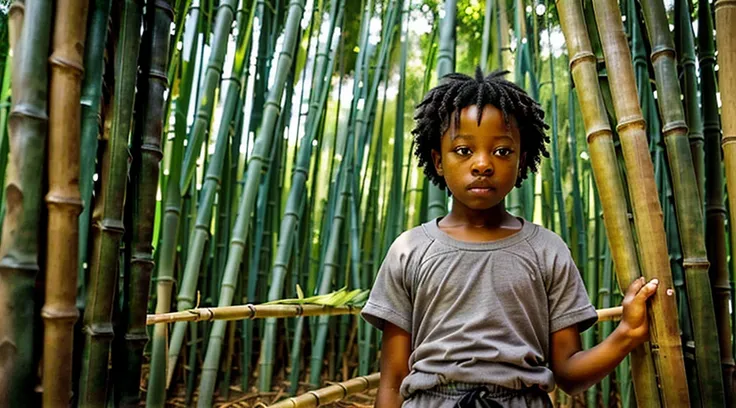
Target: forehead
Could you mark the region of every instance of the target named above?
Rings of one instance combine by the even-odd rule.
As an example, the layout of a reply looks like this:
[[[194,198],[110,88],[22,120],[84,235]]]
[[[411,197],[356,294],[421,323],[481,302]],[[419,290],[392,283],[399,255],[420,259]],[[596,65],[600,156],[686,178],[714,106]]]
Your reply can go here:
[[[467,134],[474,135],[478,133],[488,135],[506,135],[519,137],[519,131],[517,121],[513,115],[509,115],[507,124],[502,111],[498,108],[490,104],[486,104],[481,110],[475,105],[471,105],[459,111],[459,123],[456,124],[454,120],[451,123],[451,129],[447,129],[451,135]],[[458,113],[454,111],[453,116],[457,115]]]

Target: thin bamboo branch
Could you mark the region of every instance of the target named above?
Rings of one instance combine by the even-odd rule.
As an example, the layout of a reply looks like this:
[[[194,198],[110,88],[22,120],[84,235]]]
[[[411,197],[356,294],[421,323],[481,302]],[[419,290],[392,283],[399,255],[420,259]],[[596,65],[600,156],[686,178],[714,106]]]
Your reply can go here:
[[[79,182],[80,162],[80,124],[81,108],[80,101],[88,0],[59,0],[56,5],[55,21],[53,26],[52,53],[49,59],[50,69],[48,167],[49,190],[46,196],[48,215],[46,257],[46,300],[41,312],[44,322],[43,367],[42,383],[44,391],[42,398],[44,406],[68,406],[72,390],[73,330],[79,313],[76,307],[78,239],[78,217],[84,207],[81,199]],[[59,245],[63,241],[67,245]]]
[[[322,406],[339,401],[353,394],[377,388],[380,380],[380,373],[375,373],[367,376],[354,378],[347,381],[334,384],[324,388],[309,392],[300,396],[287,399],[269,406],[268,408],[310,408]]]

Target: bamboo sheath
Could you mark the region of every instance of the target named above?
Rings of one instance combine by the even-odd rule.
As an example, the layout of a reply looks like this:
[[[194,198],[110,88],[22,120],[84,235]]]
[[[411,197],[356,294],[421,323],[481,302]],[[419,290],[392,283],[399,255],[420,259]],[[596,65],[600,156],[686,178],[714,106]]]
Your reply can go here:
[[[605,228],[620,288],[625,288],[634,280],[640,276],[637,254],[630,225],[622,178],[618,170],[618,161],[615,151],[612,132],[598,82],[597,61],[587,33],[581,3],[576,0],[559,0],[557,6],[561,25],[570,57],[570,68],[579,100],[591,159],[591,166],[600,197]],[[634,350],[631,355],[632,369],[639,373],[634,379],[635,392],[639,406],[659,406],[659,394],[656,383],[655,370],[651,357],[650,345],[647,343]]]
[[[314,391],[310,391],[300,396],[290,398],[269,406],[268,408],[309,408],[322,406],[342,400],[351,395],[379,387],[380,373],[374,373],[367,376],[359,377],[325,387]]]
[[[352,314],[359,314],[362,308],[353,306],[327,306],[310,304],[300,305],[258,305],[249,304],[245,305],[205,308],[199,308],[176,312],[147,315],[146,325],[152,325],[162,323],[168,323],[198,321],[227,320],[245,320],[267,318],[283,318],[309,316],[330,316]],[[623,310],[621,306],[597,309],[598,322],[620,320]]]
[[[8,123],[9,129],[9,156],[5,188],[7,211],[3,221],[2,238],[0,245],[0,313],[3,317],[0,321],[0,406],[28,406],[33,395],[36,373],[33,345],[34,334],[35,284],[39,266],[40,221],[43,189],[43,168],[48,124],[47,107],[48,77],[47,64],[53,2],[39,0],[25,6],[25,15],[15,49],[17,53],[13,60],[11,110]],[[20,17],[20,9],[16,6],[11,33],[17,33]],[[32,44],[22,53],[23,44]]]
[[[662,0],[640,0],[652,49],[651,58],[657,84],[660,115],[662,119],[662,131],[666,146],[674,196],[678,227],[683,254],[683,266],[685,271],[686,287],[695,347],[695,358],[703,406],[721,406],[725,404],[723,382],[720,372],[711,368],[720,364],[718,335],[712,295],[708,273],[709,265],[705,243],[702,203],[695,171],[681,97],[675,58],[675,52],[667,21],[666,12]],[[698,149],[697,158],[703,159],[702,140],[692,147]],[[702,139],[702,128],[701,134],[694,137]],[[702,170],[702,162],[698,166]]]
[[[629,48],[623,28],[620,10],[615,0],[595,0],[593,4],[608,72],[611,92],[618,122],[617,128],[622,146],[637,235],[641,253],[642,274],[648,279],[658,278],[660,282],[659,289],[651,300],[650,326],[652,342],[652,352],[660,381],[663,406],[670,407],[689,405],[689,399],[679,327],[673,281],[670,268],[661,206],[657,195],[652,162],[648,151],[645,126],[638,100]]]
[[[726,255],[726,209],[724,203],[722,156],[720,141],[720,124],[716,94],[717,90],[715,67],[716,62],[712,15],[709,1],[699,2],[698,15],[698,45],[702,98],[702,109],[705,141],[706,179],[705,191],[706,205],[706,244],[708,259],[711,263],[710,276],[720,344],[720,352],[727,406],[733,406],[734,399],[733,388],[734,361],[732,346],[730,320],[731,292]]]
[[[41,311],[44,322],[42,400],[45,407],[68,406],[72,393],[72,374],[74,325],[79,315],[76,304],[78,253],[78,218],[83,206],[81,199],[79,182],[80,164],[80,124],[81,108],[80,101],[88,0],[58,0],[56,4],[55,21],[53,25],[52,53],[49,59],[50,68],[48,166],[49,190],[45,198],[48,210],[48,225],[47,229],[45,303]]]

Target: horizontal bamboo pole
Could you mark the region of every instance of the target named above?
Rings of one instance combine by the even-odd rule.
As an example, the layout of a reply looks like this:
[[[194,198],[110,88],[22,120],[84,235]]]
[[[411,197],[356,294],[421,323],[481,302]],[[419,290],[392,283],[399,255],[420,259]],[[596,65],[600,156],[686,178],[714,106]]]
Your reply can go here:
[[[362,308],[351,306],[340,306],[334,307],[319,305],[257,305],[247,304],[237,306],[201,308],[169,313],[151,314],[147,316],[147,325],[191,321],[232,320],[243,320],[267,318],[282,318],[307,316],[359,314]],[[622,313],[622,306],[597,309],[598,322],[620,320]]]
[[[353,378],[347,381],[334,384],[324,388],[308,392],[302,395],[284,400],[272,405],[267,408],[312,408],[322,406],[342,400],[351,395],[378,387],[380,377],[380,373],[374,373],[367,376]]]
[[[169,313],[147,315],[147,325],[162,323],[171,323],[185,321],[235,320],[242,320],[266,318],[280,318],[306,316],[333,315],[358,314],[362,308],[350,306],[342,306],[334,307],[319,305],[257,305],[247,304],[235,306],[205,308],[201,308]]]

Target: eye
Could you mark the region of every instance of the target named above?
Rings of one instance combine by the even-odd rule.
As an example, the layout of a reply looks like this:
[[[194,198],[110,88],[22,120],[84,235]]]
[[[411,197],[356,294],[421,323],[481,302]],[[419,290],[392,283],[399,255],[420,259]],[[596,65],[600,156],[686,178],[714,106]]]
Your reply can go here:
[[[502,147],[498,149],[493,153],[498,156],[505,157],[510,155],[514,152],[511,149]]]
[[[462,147],[458,147],[453,150],[456,153],[461,156],[468,156],[472,154],[472,151],[467,147],[466,147],[460,146]]]

